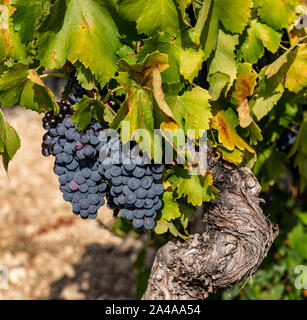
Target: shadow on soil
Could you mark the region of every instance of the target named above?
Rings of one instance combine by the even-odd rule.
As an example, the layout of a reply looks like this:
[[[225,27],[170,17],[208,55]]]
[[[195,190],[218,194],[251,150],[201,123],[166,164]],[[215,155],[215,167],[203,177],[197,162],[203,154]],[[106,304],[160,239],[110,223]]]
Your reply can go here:
[[[135,299],[135,288],[136,276],[132,268],[133,258],[132,260],[133,250],[122,251],[118,246],[104,246],[98,243],[94,243],[89,245],[85,248],[85,252],[79,262],[73,265],[75,274],[72,278],[66,275],[51,284],[50,289],[50,295],[49,299],[66,299],[63,295],[64,290],[73,287],[77,292],[81,299]]]

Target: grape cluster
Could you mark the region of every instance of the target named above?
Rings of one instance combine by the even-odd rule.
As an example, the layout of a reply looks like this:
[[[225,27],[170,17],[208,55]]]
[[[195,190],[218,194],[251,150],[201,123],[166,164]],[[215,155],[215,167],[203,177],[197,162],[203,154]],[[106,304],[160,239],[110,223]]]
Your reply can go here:
[[[102,161],[102,165],[104,169],[104,175],[111,185],[107,198],[109,207],[114,208],[120,208],[122,217],[132,221],[133,226],[137,229],[153,229],[155,225],[155,219],[157,215],[157,211],[162,207],[162,202],[160,198],[164,191],[163,185],[159,182],[162,177],[162,172],[165,166],[161,164],[155,164],[150,161],[148,157],[140,152],[138,145],[135,145],[132,151],[127,153],[123,150],[122,145],[118,137],[114,137],[105,143],[105,147],[101,149]]]
[[[44,156],[49,156],[51,153],[55,158],[54,173],[59,176],[60,187],[64,200],[70,202],[72,206],[74,214],[79,215],[83,218],[95,218],[100,207],[104,205],[107,186],[104,180],[104,174],[103,167],[99,162],[99,151],[103,145],[99,138],[99,133],[106,125],[93,120],[90,126],[82,133],[77,130],[72,120],[72,110],[69,104],[65,101],[61,101],[60,106],[60,114],[65,114],[62,121],[50,113],[46,114],[44,118],[48,118],[56,119],[56,123],[44,136],[43,141],[42,152]],[[46,119],[42,119],[45,125]]]
[[[60,187],[64,200],[72,204],[73,213],[84,218],[96,218],[98,209],[104,205],[106,196],[109,208],[113,209],[115,217],[120,210],[122,217],[128,219],[136,229],[145,229],[149,230],[154,228],[157,211],[163,206],[160,197],[165,190],[160,182],[164,165],[160,164],[155,164],[147,157],[143,155],[138,145],[134,142],[130,142],[129,146],[133,145],[133,151],[122,144],[118,133],[108,129],[107,124],[93,120],[88,128],[83,132],[78,131],[72,120],[73,111],[72,106],[78,102],[86,92],[78,83],[76,78],[72,75],[67,86],[71,92],[68,96],[70,102],[63,100],[59,103],[60,111],[58,116],[51,112],[47,112],[43,118],[43,126],[47,131],[43,138],[42,155],[47,156],[53,155],[55,159],[54,172],[59,177]]]

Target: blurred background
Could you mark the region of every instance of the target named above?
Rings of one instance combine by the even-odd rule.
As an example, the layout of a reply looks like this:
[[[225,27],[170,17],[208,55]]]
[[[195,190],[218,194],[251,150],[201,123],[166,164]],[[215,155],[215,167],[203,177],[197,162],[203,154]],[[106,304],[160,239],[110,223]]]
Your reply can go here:
[[[21,139],[21,148],[17,153],[9,168],[9,176],[0,165],[0,265],[8,266],[9,290],[0,289],[0,299],[131,299],[140,298],[145,288],[155,250],[149,244],[148,234],[138,237],[132,235],[121,237],[120,233],[110,231],[113,223],[112,211],[104,207],[100,210],[99,219],[84,221],[72,215],[70,205],[63,201],[58,185],[57,176],[53,174],[53,158],[44,158],[41,154],[41,142],[44,131],[41,124],[42,115],[17,107],[4,110],[6,120],[17,130]],[[266,201],[264,208],[265,214],[275,223],[279,225],[280,232],[267,257],[255,275],[243,287],[243,283],[230,290],[219,291],[208,299],[307,299],[307,195],[299,193],[296,187],[297,172],[290,166],[278,167],[278,161],[270,158],[256,173],[260,180],[267,175],[273,180],[262,195]],[[58,96],[65,84],[60,81],[48,84]]]

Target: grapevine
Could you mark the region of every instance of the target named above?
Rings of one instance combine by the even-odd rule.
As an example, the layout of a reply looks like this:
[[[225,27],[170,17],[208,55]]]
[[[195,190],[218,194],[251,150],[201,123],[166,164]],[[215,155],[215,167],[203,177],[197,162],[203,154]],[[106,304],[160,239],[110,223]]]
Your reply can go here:
[[[114,222],[112,231],[121,236],[133,231],[137,237],[147,232],[151,244],[162,249],[157,256],[146,297],[185,297],[202,298],[218,288],[230,286],[253,274],[266,255],[277,234],[277,229],[265,216],[271,214],[269,203],[264,216],[259,203],[260,188],[271,199],[271,192],[287,171],[293,175],[289,189],[293,198],[298,198],[307,188],[307,124],[306,101],[307,38],[305,22],[306,10],[304,1],[200,0],[30,0],[27,6],[24,0],[0,1],[0,153],[5,170],[9,172],[9,165],[22,143],[17,132],[6,120],[6,108],[22,106],[41,115],[44,131],[41,151],[44,157],[54,157],[54,170],[64,201],[70,202],[72,213],[86,220],[96,218],[106,205],[113,211]],[[48,83],[49,78],[67,80],[58,103]],[[205,230],[202,237],[192,235],[198,220]],[[301,220],[300,231],[303,239],[306,218]],[[294,200],[293,208],[300,207],[302,202]],[[174,238],[182,240],[175,245]]]

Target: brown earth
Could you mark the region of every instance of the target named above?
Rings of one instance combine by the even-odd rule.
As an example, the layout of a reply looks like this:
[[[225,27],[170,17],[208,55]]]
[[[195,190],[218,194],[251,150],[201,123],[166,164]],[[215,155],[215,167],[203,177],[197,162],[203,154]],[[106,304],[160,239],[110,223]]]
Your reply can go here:
[[[64,201],[59,190],[57,178],[53,172],[53,157],[45,158],[41,155],[41,141],[44,130],[41,125],[41,116],[31,111],[19,108],[5,110],[6,120],[16,129],[20,136],[22,145],[16,156],[10,164],[8,177],[1,164],[0,171],[0,264],[8,267],[9,287],[8,291],[0,288],[0,299],[134,299],[136,274],[132,267],[138,253],[142,248],[144,239],[135,239],[131,237],[120,238],[107,229],[113,224],[112,212],[105,207],[100,209],[99,219],[95,220],[83,220],[72,214],[70,204]]]

